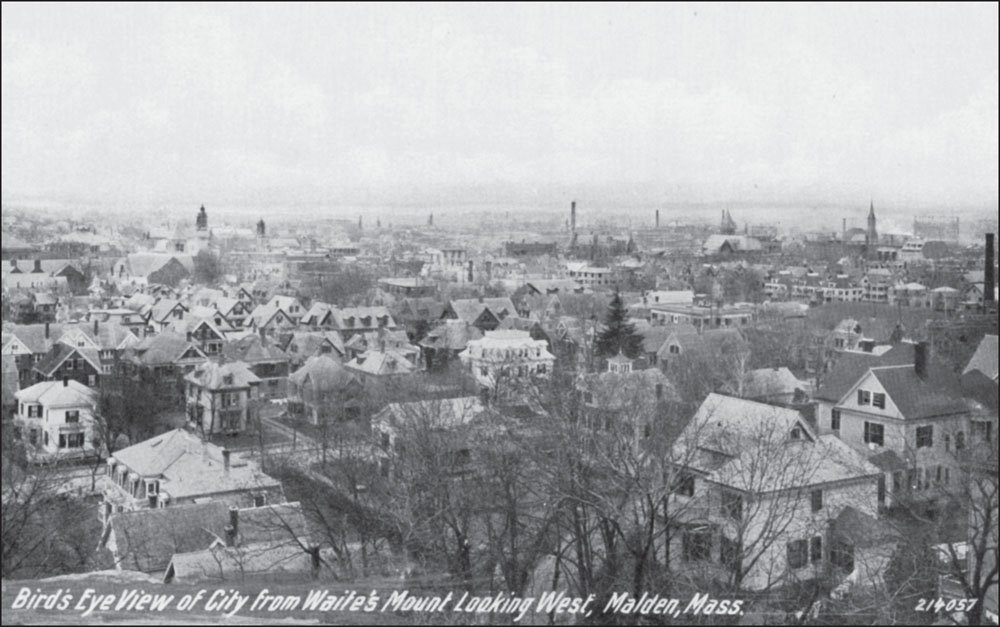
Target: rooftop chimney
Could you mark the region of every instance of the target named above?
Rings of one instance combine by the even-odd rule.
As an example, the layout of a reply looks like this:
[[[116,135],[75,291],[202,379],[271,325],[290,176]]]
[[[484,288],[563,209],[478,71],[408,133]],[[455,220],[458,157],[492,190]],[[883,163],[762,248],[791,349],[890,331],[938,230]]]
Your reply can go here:
[[[43,272],[41,264],[41,259],[35,259],[34,261],[34,265],[33,272],[35,273],[39,273]]]
[[[99,329],[99,320],[95,317],[94,322],[93,331],[95,336],[98,335]]]
[[[985,254],[985,266],[984,279],[983,298],[984,304],[993,302],[995,294],[994,289],[995,283],[994,268],[995,256],[994,258],[995,242],[993,233],[986,233],[985,238],[986,249]]]
[[[230,517],[230,522],[229,527],[231,527],[233,536],[237,536],[239,532],[239,509],[235,507],[230,507],[229,513]]]
[[[923,378],[927,376],[928,347],[926,342],[918,342],[914,348],[914,369],[918,377]]]
[[[69,377],[67,376],[63,376],[62,380],[63,384],[63,387],[68,387]]]
[[[224,470],[227,474],[230,470],[230,466],[231,462],[230,460],[231,452],[227,449],[223,449],[222,451]]]
[[[46,340],[50,339],[50,323],[46,321],[44,328],[44,336]]]

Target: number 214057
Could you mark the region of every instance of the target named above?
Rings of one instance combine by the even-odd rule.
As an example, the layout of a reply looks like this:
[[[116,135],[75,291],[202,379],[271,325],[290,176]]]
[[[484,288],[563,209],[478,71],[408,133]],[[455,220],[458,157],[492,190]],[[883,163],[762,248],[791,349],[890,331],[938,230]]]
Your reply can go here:
[[[977,599],[947,599],[938,598],[936,599],[920,599],[916,606],[915,611],[939,612],[943,611],[948,612],[965,612],[971,610],[977,602]]]

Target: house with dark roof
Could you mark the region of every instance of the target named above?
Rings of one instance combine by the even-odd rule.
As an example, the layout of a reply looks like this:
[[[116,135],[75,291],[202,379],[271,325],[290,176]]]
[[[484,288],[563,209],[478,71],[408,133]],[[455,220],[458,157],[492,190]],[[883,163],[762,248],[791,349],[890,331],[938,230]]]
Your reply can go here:
[[[197,366],[205,362],[208,358],[195,344],[183,335],[170,331],[166,331],[155,336],[144,338],[138,343],[123,352],[121,363],[127,375],[139,377],[143,380],[153,382],[175,382]]]
[[[33,368],[36,382],[70,379],[92,388],[97,387],[102,373],[102,365],[98,350],[93,348],[79,348],[58,342],[50,350]]]
[[[935,490],[951,483],[951,475],[958,467],[958,454],[967,446],[970,427],[969,405],[964,401],[959,377],[939,361],[932,358],[926,344],[900,345],[882,356],[865,357],[855,356],[849,361],[842,359],[817,393],[817,422],[820,432],[834,434],[875,461],[885,451],[892,451],[904,464],[895,463],[882,467],[886,474],[880,492],[890,506],[895,499],[911,496],[933,498]]]
[[[310,357],[325,355],[339,361],[343,361],[345,349],[343,341],[338,332],[334,331],[298,331],[287,336],[282,347],[288,357],[292,371],[302,366]]]
[[[178,583],[221,582],[250,577],[262,577],[270,581],[286,576],[310,576],[319,566],[310,531],[300,503],[296,502],[253,508],[230,508],[223,536],[214,538],[209,546],[201,550],[174,553],[164,573],[164,583]]]
[[[457,299],[449,301],[442,314],[442,320],[460,320],[468,325],[474,326],[483,331],[495,330],[504,318],[517,315],[517,310],[510,298]]]
[[[252,404],[259,396],[258,390],[261,383],[245,363],[227,361],[223,363],[209,361],[197,367],[185,377],[187,415],[190,422],[199,432],[209,436],[222,433],[235,434],[246,430],[253,411]]]
[[[289,355],[267,336],[250,335],[227,343],[222,348],[222,354],[225,359],[245,363],[260,382],[258,393],[260,398],[265,400],[285,398],[287,393],[287,381],[290,369]]]
[[[350,419],[359,416],[362,386],[358,379],[337,360],[328,355],[317,355],[307,359],[304,365],[289,376],[288,409],[291,416],[303,416],[312,424],[317,424],[330,419]]]

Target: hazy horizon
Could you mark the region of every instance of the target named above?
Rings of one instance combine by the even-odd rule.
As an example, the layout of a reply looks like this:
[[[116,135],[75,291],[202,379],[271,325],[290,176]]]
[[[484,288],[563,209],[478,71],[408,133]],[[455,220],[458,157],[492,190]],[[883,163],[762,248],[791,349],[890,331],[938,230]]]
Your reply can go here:
[[[559,208],[572,200],[622,207],[775,206],[866,207],[870,199],[889,212],[996,211],[998,192],[997,5],[460,5],[235,5],[3,5],[2,197],[5,203],[45,201],[146,209],[162,205],[415,206],[458,207],[486,203]]]

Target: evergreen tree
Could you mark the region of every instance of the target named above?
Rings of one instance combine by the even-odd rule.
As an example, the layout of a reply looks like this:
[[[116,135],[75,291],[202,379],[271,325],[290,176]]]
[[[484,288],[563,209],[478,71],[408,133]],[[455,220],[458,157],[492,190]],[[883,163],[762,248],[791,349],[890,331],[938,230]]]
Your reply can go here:
[[[620,295],[617,291],[609,306],[608,312],[604,322],[605,327],[598,335],[595,348],[598,355],[602,357],[611,357],[616,355],[620,352],[632,359],[638,357],[641,351],[642,337],[627,320],[627,313]]]

